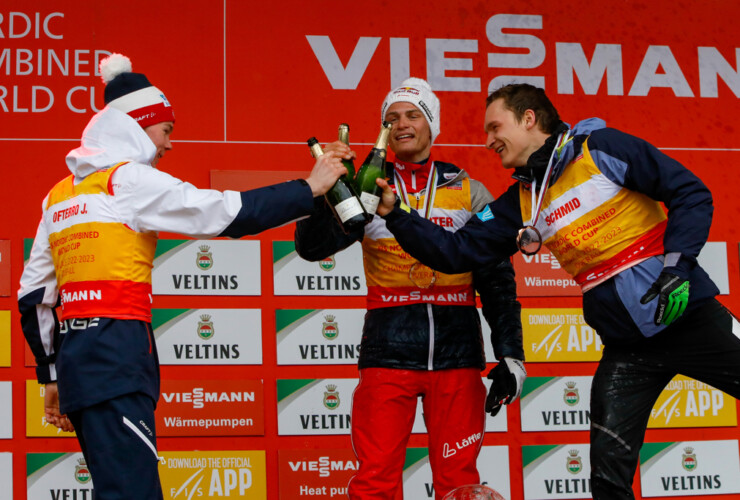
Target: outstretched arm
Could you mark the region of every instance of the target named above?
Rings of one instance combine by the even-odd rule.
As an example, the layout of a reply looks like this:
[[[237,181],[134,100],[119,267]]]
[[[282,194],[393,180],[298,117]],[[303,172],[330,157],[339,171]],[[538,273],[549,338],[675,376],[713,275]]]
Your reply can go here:
[[[362,240],[364,233],[364,229],[348,235],[343,232],[323,197],[314,198],[314,210],[310,217],[297,221],[294,240],[298,255],[307,261],[318,261],[336,253],[348,247],[357,241]]]
[[[329,152],[316,160],[313,170],[306,180],[290,181],[242,192],[201,189],[165,173],[141,164],[128,164],[121,167],[113,174],[112,185],[120,214],[135,231],[163,231],[183,234],[199,238],[207,238],[217,236],[240,237],[253,234],[294,221],[312,212],[314,196],[324,194],[346,170],[337,155]]]
[[[378,179],[378,185],[384,189],[381,205],[378,209],[378,214],[383,215],[387,227],[405,250],[425,265],[445,273],[452,274],[472,271],[476,268],[507,258],[516,251],[515,241],[518,230],[522,227],[521,216],[518,207],[518,189],[515,184],[503,195],[469,220],[464,227],[453,233],[448,231],[413,212],[406,206],[396,201],[394,195],[385,180]]]

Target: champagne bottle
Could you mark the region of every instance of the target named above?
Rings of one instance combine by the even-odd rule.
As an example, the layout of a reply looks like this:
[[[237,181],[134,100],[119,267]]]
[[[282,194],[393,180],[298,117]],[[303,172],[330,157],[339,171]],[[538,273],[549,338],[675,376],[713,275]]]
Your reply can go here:
[[[367,223],[370,218],[364,208],[351,185],[345,174],[337,180],[335,185],[324,195],[342,229],[347,234],[359,230]],[[323,150],[315,137],[311,137],[307,142],[313,156],[317,158],[323,154]]]
[[[338,133],[338,139],[345,144],[349,146],[349,125],[345,123],[339,124]],[[347,177],[351,184],[354,180],[355,176],[355,169],[354,164],[352,160],[346,160],[342,158],[341,160],[343,164],[347,169]]]
[[[374,147],[368,155],[359,170],[355,182],[355,188],[368,214],[375,215],[382,194],[382,190],[376,183],[376,178],[385,178],[385,161],[387,153],[387,146],[392,125],[384,121]]]

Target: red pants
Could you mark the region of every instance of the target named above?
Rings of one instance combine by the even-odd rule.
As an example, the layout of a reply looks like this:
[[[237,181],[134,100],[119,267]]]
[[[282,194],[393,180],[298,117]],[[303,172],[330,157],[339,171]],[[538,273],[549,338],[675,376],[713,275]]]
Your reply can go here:
[[[360,369],[360,380],[353,397],[352,420],[352,444],[359,461],[358,473],[349,481],[348,498],[360,500],[394,500],[401,484],[407,444],[413,426],[418,396],[422,396],[424,418],[428,433],[429,460],[432,469],[435,498],[439,500],[457,486],[480,483],[476,463],[485,430],[485,415],[484,406],[486,391],[478,368],[467,368],[431,371],[378,368]]]

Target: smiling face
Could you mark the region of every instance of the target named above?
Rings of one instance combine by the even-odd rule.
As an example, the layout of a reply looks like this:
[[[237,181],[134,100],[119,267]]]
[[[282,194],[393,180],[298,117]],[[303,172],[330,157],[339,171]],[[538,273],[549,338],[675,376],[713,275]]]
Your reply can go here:
[[[170,136],[174,127],[174,123],[170,121],[167,121],[148,126],[144,130],[155,145],[156,149],[156,154],[151,162],[151,166],[156,167],[160,159],[164,156],[165,152],[172,149],[172,145],[170,140]]]
[[[530,155],[543,145],[548,135],[540,130],[536,123],[535,113],[529,109],[524,112],[521,120],[517,120],[516,114],[505,106],[504,100],[500,98],[493,101],[486,109],[485,117],[486,147],[499,155],[504,168],[513,168],[525,166]]]
[[[395,102],[387,110],[384,119],[392,125],[389,141],[390,148],[399,160],[410,162],[419,162],[429,158],[432,143],[430,126],[421,110],[409,102]]]

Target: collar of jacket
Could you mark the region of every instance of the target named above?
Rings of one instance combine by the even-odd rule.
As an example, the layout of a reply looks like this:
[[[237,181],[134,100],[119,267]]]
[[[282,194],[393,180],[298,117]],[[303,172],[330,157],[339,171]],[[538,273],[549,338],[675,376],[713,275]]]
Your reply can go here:
[[[405,184],[408,193],[416,193],[425,189],[428,179],[429,170],[428,166],[431,159],[430,157],[420,162],[406,162],[401,160],[394,156],[392,160],[392,164],[397,174],[401,177]],[[411,177],[415,177],[415,183],[416,187],[414,188],[414,183]]]
[[[523,183],[528,189],[535,179],[539,186],[543,180],[550,159],[559,137],[563,133],[567,132],[570,128],[564,122],[560,122],[553,133],[546,139],[544,144],[529,156],[526,167],[519,167],[515,168],[512,178]],[[555,158],[555,162],[559,164],[560,156]]]

